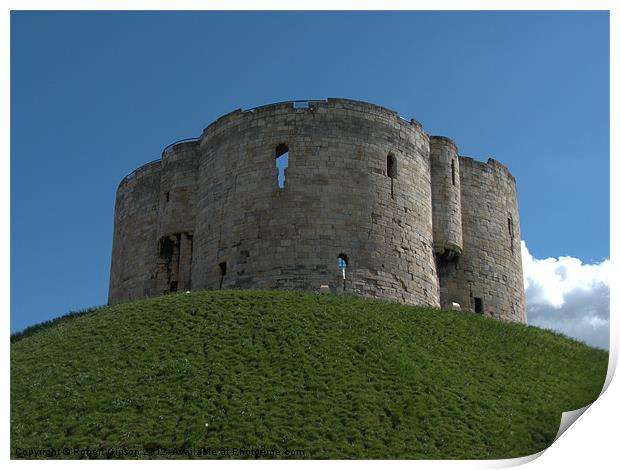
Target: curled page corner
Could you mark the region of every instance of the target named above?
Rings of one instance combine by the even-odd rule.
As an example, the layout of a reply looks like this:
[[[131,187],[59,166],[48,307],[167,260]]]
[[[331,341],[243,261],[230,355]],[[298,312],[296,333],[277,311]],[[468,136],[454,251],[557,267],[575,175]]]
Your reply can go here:
[[[562,413],[561,420],[558,431],[551,445],[544,449],[536,453],[521,457],[500,460],[494,461],[494,468],[505,468],[521,466],[534,460],[541,456],[580,416],[592,405],[590,404],[582,408],[575,410],[567,411]]]
[[[582,408],[575,410],[563,412],[562,415],[560,425],[557,433],[555,437],[553,442],[555,442],[575,421],[592,405],[590,404]]]
[[[579,409],[563,412],[562,415],[558,431],[553,441],[554,442],[592,405],[596,400],[591,403]],[[601,391],[599,397],[606,391],[614,375],[617,361],[617,350],[615,346],[613,349],[613,353],[610,357],[608,363],[608,369],[605,382]]]

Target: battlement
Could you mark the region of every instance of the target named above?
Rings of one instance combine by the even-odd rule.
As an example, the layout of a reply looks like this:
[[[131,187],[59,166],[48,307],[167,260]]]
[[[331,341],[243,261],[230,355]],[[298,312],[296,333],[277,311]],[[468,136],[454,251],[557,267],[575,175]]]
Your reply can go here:
[[[498,161],[492,158],[490,158],[485,162],[476,159],[472,157],[459,155],[460,165],[465,165],[474,168],[476,168],[480,171],[495,171],[504,175],[510,180],[514,183],[516,183],[516,179],[505,165]]]
[[[357,295],[419,305],[450,306],[457,301],[463,309],[503,319],[526,322],[519,240],[519,223],[514,180],[505,166],[492,159],[485,163],[458,156],[457,144],[447,137],[427,135],[415,119],[407,120],[391,109],[361,101],[338,98],[319,100],[295,100],[235,110],[210,123],[199,137],[174,142],[163,150],[161,159],[142,166],[123,179],[117,192],[109,303],[191,289],[252,288],[275,288],[325,291],[324,285],[334,294]]]

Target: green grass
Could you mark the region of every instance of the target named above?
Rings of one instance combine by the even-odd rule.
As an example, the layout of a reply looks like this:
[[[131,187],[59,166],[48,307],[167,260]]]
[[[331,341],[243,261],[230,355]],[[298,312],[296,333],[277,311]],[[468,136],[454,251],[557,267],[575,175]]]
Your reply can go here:
[[[607,368],[608,353],[541,329],[486,319],[477,315],[406,306],[351,297],[319,296],[306,293],[277,291],[221,291],[174,295],[131,302],[67,317],[13,338],[11,349],[11,452],[14,459],[28,449],[70,449],[69,458],[77,458],[72,449],[159,449],[159,458],[172,449],[213,448],[221,459],[220,448],[259,448],[304,451],[304,458],[338,458],[477,459],[517,457],[535,453],[549,446],[557,433],[562,411],[580,408],[594,401],[602,388]]]

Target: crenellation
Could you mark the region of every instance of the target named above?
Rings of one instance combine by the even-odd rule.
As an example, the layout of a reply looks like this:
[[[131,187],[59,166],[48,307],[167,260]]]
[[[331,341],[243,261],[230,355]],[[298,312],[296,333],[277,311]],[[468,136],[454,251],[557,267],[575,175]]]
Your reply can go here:
[[[161,161],[140,168],[122,180],[117,193],[109,303],[191,289],[254,288],[304,289],[318,292],[324,284],[337,295],[359,295],[405,303],[448,308],[457,301],[463,309],[508,320],[525,322],[518,208],[514,178],[504,166],[492,159],[485,163],[459,156],[456,144],[448,137],[428,136],[415,118],[408,121],[387,108],[353,100],[333,98],[322,100],[277,103],[228,113],[207,126],[199,139],[174,143],[163,152]],[[278,186],[275,162],[282,144],[289,153],[283,188]],[[337,258],[341,255],[347,258],[344,277]]]

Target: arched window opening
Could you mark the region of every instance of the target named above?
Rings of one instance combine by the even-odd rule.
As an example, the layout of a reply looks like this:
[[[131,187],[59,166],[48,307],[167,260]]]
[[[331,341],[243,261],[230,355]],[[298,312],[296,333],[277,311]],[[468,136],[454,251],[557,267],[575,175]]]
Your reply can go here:
[[[288,154],[289,150],[287,144],[281,143],[276,147],[275,152],[275,158],[276,168],[278,172],[277,179],[277,184],[280,189],[284,188],[286,176],[285,173],[286,168],[288,168]]]
[[[220,282],[219,287],[220,291],[222,289],[223,281],[227,271],[227,263],[225,262],[221,262],[220,264],[219,262],[220,276]]]
[[[346,254],[342,253],[340,255],[339,253],[337,260],[339,269],[341,270],[342,274],[343,281],[346,280],[346,269],[348,265],[348,258]],[[344,287],[346,291],[346,284]]]
[[[391,197],[394,198],[394,180],[397,176],[397,162],[395,156],[391,154],[388,154],[387,159],[387,175],[390,179],[390,185]]]
[[[397,166],[396,159],[393,154],[388,154],[387,159],[387,176],[391,178],[396,178],[397,176]]]
[[[455,162],[453,158],[451,161],[451,171],[452,185],[455,185],[456,176],[455,173]]]

